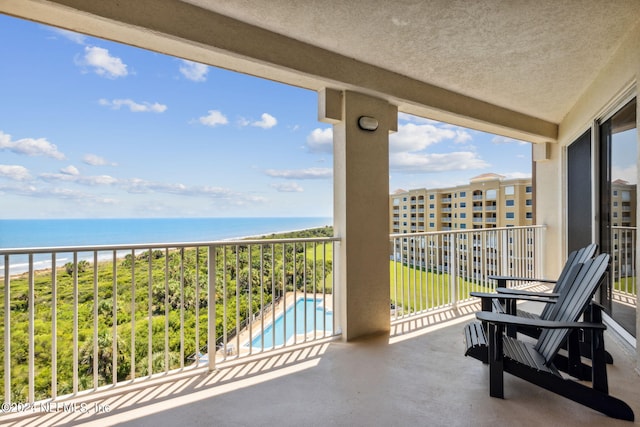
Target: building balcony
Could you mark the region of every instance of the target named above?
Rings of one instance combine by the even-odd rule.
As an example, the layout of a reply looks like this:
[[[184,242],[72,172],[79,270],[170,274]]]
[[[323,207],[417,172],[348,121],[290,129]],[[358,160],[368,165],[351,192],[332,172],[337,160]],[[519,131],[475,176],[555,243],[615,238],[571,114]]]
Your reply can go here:
[[[339,250],[340,238],[294,239],[263,239],[205,243],[200,246],[178,244],[0,251],[5,260],[27,255],[27,271],[11,273],[10,262],[4,265],[4,301],[29,313],[26,338],[29,344],[22,371],[15,358],[3,353],[5,404],[30,402],[30,410],[0,414],[0,422],[48,424],[92,422],[102,425],[126,421],[145,425],[196,424],[203,416],[233,424],[307,424],[319,419],[331,424],[463,424],[473,417],[475,424],[493,421],[497,410],[504,412],[501,422],[517,424],[530,412],[537,422],[552,423],[573,414],[577,426],[602,423],[603,415],[506,375],[507,400],[493,399],[488,394],[488,367],[463,355],[462,325],[473,318],[479,303],[468,293],[493,286],[486,276],[524,272],[532,277],[545,276],[540,254],[544,237],[544,227],[523,227],[519,229],[500,229],[412,234],[412,245],[402,246],[404,235],[390,236],[391,334],[344,343],[340,339],[339,301],[334,296],[342,284],[335,281],[339,274],[331,269],[333,253]],[[47,318],[33,302],[44,295],[47,279],[54,300],[71,291],[72,306],[60,300],[56,314],[69,309],[77,327],[66,332],[58,319],[47,329],[54,337],[69,334],[74,352],[60,345],[48,349],[48,354],[56,354],[53,369],[47,370],[35,349],[36,323],[40,335]],[[619,341],[608,337],[607,346],[617,363],[608,367],[611,393],[640,408],[638,381]],[[500,268],[464,257],[464,250],[452,244],[447,253],[441,251],[443,240],[468,241],[491,236],[503,242]],[[275,330],[288,318],[291,326],[302,322],[306,327],[281,340],[268,330]],[[116,319],[135,318],[135,335],[117,327],[111,313],[117,313]],[[298,300],[318,300],[321,316],[309,316],[306,306],[297,307]],[[12,328],[5,330],[4,341],[14,345],[26,335]],[[44,256],[53,268],[46,275],[35,271],[33,262]],[[242,296],[259,310],[247,315],[233,299]],[[13,325],[19,317],[16,310],[4,310],[5,324]],[[505,255],[525,246],[529,257]],[[154,281],[168,291],[156,300]],[[26,300],[19,291],[24,278],[28,283]],[[174,332],[164,319],[180,319]],[[56,263],[70,253],[71,264]],[[216,275],[208,275],[209,265],[216,265]],[[130,348],[151,350],[133,355]],[[410,404],[411,410],[388,410]],[[160,343],[151,333],[160,329]],[[104,277],[111,270],[119,279]],[[294,253],[297,262],[287,262]],[[217,322],[231,317],[232,323]],[[450,270],[449,259],[457,263]],[[109,354],[121,354],[116,361]]]
[[[27,253],[26,286],[4,273],[2,386],[5,404],[34,400],[34,383],[53,395],[50,400],[79,410],[0,415],[4,425],[116,424],[143,425],[526,425],[626,425],[506,375],[506,400],[489,398],[487,366],[462,357],[461,326],[477,309],[465,289],[486,289],[486,272],[481,268],[465,277],[437,274],[439,287],[425,288],[411,277],[424,277],[402,255],[389,261],[396,265],[390,337],[349,339],[338,330],[271,350],[245,354],[229,341],[257,325],[277,310],[278,300],[259,302],[261,313],[254,320],[253,300],[234,306],[226,302],[250,290],[268,291],[266,276],[293,292],[308,291],[307,279],[326,278],[323,297],[349,288],[348,298],[334,300],[335,314],[354,304],[376,311],[369,321],[377,327],[386,316],[387,278],[376,267],[386,266],[386,239],[378,235],[388,208],[377,195],[389,189],[388,131],[397,131],[394,110],[535,143],[536,170],[531,188],[542,188],[535,200],[544,217],[553,218],[545,245],[535,242],[534,268],[516,269],[509,258],[510,240],[499,227],[492,230],[501,234],[495,243],[498,274],[533,272],[555,272],[565,253],[566,203],[557,204],[566,192],[567,148],[583,123],[596,123],[597,115],[638,94],[631,81],[638,71],[638,2],[617,2],[615,13],[592,13],[596,6],[584,7],[577,20],[575,6],[530,8],[517,37],[508,37],[515,8],[452,8],[445,2],[417,2],[408,31],[396,31],[401,19],[376,19],[378,34],[374,34],[360,4],[346,2],[339,8],[317,6],[315,16],[328,25],[303,25],[310,11],[294,2],[224,2],[171,0],[160,2],[34,0],[0,2],[3,13],[135,46],[319,92],[319,119],[338,127],[333,133],[334,217],[344,240],[322,242],[310,250],[299,241],[275,247],[244,249],[203,247],[194,276],[187,274],[180,247],[167,246],[165,250],[178,254],[166,267],[172,276],[154,289],[152,268],[136,267],[136,257],[149,250],[148,263],[154,263],[150,248],[127,248],[132,262],[113,269],[113,275],[129,272],[138,279],[104,284],[99,273],[84,283],[78,279],[86,248],[59,257],[48,251],[52,262],[71,256],[71,282],[57,287],[54,273],[47,291],[34,267],[38,253]],[[130,360],[124,377],[101,383],[93,376],[106,374],[91,366],[110,356],[94,334],[103,325],[118,327],[139,307],[150,313],[137,318],[125,342],[113,344],[150,349],[146,358]],[[151,321],[158,309],[149,296],[164,289],[163,303],[178,309],[169,326],[185,331],[197,326],[203,334],[179,334],[177,363],[164,349],[159,358],[161,370],[145,379],[144,364],[154,366],[155,343],[146,340],[157,327]],[[640,417],[639,381],[625,348],[607,331],[607,346],[617,362],[608,368],[610,391],[630,403]],[[34,340],[34,331],[44,330],[52,338],[72,336],[76,346],[58,349],[71,354],[72,364],[61,363],[54,350],[49,372],[32,362],[47,340]],[[43,297],[71,296],[74,328],[57,330],[57,309],[36,318]],[[505,54],[505,44],[520,52],[532,45],[550,46],[548,55],[511,55],[513,67],[493,59]],[[291,246],[291,264],[273,266],[269,255],[244,269],[246,253],[287,254]],[[361,116],[373,114],[380,125],[376,132],[351,131]],[[450,37],[433,38],[448,31],[454,23],[460,30],[460,49],[452,49]],[[316,262],[325,249],[337,257],[334,272]],[[208,360],[198,355],[188,364],[187,346],[198,348],[208,343]],[[442,53],[444,73],[434,80],[433,53]],[[200,311],[191,324],[180,316],[187,306]],[[494,19],[495,31],[476,31],[478,22]],[[28,378],[28,386],[14,387],[9,378],[17,379],[21,370]],[[27,313],[27,327],[13,328],[17,313]],[[436,254],[433,271],[440,274],[450,270]],[[219,347],[214,331],[218,318],[225,329]],[[391,16],[398,5],[378,6],[381,16]],[[433,44],[424,52],[396,47]],[[370,34],[372,49],[363,49],[362,34]],[[362,198],[373,186],[376,196],[363,205]],[[568,75],[555,71],[570,70],[575,84],[563,84]],[[220,275],[208,272],[222,257]],[[19,342],[27,343],[28,351],[17,352]],[[93,305],[113,294],[110,304]],[[112,312],[112,325],[100,320]],[[550,72],[531,79],[540,68]],[[185,247],[185,259],[190,259],[192,247]],[[130,293],[117,298],[123,285]],[[603,40],[597,46],[583,40]],[[491,75],[492,85],[480,84]],[[599,135],[594,125],[592,144]],[[92,346],[78,347],[92,338]],[[11,416],[30,418],[14,422]],[[472,199],[483,200],[478,190]],[[476,50],[477,58],[464,54]],[[473,75],[467,71],[480,63]],[[77,376],[81,368],[88,378]],[[458,235],[445,226],[446,234]]]

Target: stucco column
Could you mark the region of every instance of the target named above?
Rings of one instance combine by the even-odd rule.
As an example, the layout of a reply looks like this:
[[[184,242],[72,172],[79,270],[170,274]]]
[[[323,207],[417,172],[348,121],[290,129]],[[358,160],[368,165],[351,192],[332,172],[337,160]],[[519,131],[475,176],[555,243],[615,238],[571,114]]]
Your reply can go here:
[[[320,119],[333,124],[334,235],[341,237],[339,248],[334,255],[334,268],[337,303],[339,307],[337,319],[344,340],[349,341],[362,336],[379,333],[388,333],[390,328],[389,217],[389,133],[397,129],[397,108],[386,101],[356,92],[325,89],[319,93]],[[377,130],[363,130],[359,125],[359,119],[363,116],[377,120]]]

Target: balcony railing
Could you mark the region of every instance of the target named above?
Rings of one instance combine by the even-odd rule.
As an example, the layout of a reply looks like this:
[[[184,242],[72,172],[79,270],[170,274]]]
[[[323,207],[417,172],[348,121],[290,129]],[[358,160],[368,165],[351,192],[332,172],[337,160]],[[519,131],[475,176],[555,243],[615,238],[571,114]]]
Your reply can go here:
[[[333,318],[335,289],[341,284],[334,282],[333,257],[339,238],[308,239],[257,239],[220,242],[0,250],[0,275],[3,286],[2,317],[2,358],[0,390],[4,390],[4,402],[31,402],[39,400],[55,400],[200,367],[214,368],[216,364],[282,347],[335,336],[341,332]],[[391,235],[391,270],[390,291],[392,320],[470,302],[469,292],[494,289],[490,274],[543,277],[542,258],[544,227],[536,226],[403,234]]]
[[[509,275],[535,278],[544,276],[542,254],[545,227],[541,226],[531,226],[472,230],[391,235],[392,254],[391,259],[391,315],[396,319],[427,311],[453,306],[471,300],[470,291],[489,291],[494,289],[495,283],[488,279],[488,275]],[[403,241],[408,239],[408,245],[403,247]],[[448,245],[445,251],[445,241]]]
[[[333,316],[335,283],[332,268],[333,255],[339,243],[339,238],[311,238],[307,239],[261,239],[199,243],[153,244],[121,246],[69,247],[0,250],[0,282],[3,286],[0,310],[3,320],[0,377],[0,390],[4,390],[4,403],[56,399],[206,365],[211,369],[219,362],[339,334]]]
[[[629,297],[624,300],[628,301],[634,301],[637,305],[637,278],[636,265],[637,259],[636,246],[637,232],[636,227],[612,227],[613,242],[612,265],[612,273],[614,285],[614,295]]]

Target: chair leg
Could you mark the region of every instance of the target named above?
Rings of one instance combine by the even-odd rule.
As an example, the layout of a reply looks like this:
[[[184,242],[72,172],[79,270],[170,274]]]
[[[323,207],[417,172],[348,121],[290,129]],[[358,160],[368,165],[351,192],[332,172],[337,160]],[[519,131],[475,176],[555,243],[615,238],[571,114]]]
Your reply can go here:
[[[489,325],[489,360],[490,382],[490,396],[500,398],[504,398],[504,391],[503,374],[504,370],[503,351],[503,339],[504,327],[501,325]]]
[[[582,379],[586,377],[582,371],[583,365],[581,362],[580,341],[579,330],[572,330],[569,335],[567,343],[568,355],[568,359],[567,368],[566,372],[573,377]]]
[[[602,309],[603,309],[600,305],[592,303],[589,307],[584,314],[584,321],[587,322],[598,323],[602,323]],[[581,345],[581,354],[585,357],[592,358],[592,349],[591,334],[585,333],[584,337],[584,341]],[[605,350],[604,352],[604,356],[606,364],[613,364],[613,359],[610,353]]]
[[[594,330],[588,335],[591,335],[592,355],[592,385],[594,389],[604,393],[608,393],[608,383],[606,367],[606,359],[604,347],[604,336],[602,330]]]
[[[505,301],[504,305],[506,309],[506,313],[512,315],[516,315],[517,311],[516,300],[509,300]],[[518,329],[516,325],[510,325],[506,327],[506,333],[508,337],[516,338]]]

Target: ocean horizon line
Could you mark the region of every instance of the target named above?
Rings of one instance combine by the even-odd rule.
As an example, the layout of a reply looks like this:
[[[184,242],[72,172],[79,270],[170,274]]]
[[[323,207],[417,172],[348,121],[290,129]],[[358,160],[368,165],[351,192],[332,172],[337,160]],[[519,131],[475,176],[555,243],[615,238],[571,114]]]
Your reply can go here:
[[[198,243],[237,240],[332,226],[332,217],[226,217],[204,218],[196,218],[130,218],[104,219],[100,218],[31,220],[0,220],[0,250],[14,250],[23,254],[30,249],[47,248],[69,248],[111,246],[121,246]],[[17,273],[28,265],[27,255],[13,254],[9,262],[12,273]],[[51,258],[36,254],[34,260],[40,268],[46,268]],[[0,259],[0,268],[4,268],[4,259]]]

